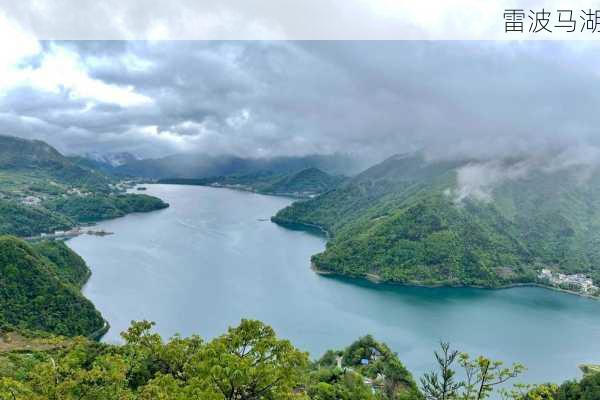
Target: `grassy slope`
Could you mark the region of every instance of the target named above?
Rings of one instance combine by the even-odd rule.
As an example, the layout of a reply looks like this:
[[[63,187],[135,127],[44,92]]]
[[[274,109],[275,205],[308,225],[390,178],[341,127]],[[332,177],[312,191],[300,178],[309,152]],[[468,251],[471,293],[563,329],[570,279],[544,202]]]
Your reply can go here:
[[[100,190],[106,188],[111,179],[107,176],[95,170],[74,163],[44,142],[35,140],[31,141],[14,137],[0,135],[0,168],[1,172],[11,171],[17,181],[24,175],[29,182],[42,185],[49,180],[54,181],[59,188],[62,183],[81,186],[91,189]]]
[[[91,273],[84,260],[76,253],[72,250],[62,241],[40,241],[30,244],[33,249],[44,261],[58,277],[63,283],[67,283],[80,290],[88,279]]]

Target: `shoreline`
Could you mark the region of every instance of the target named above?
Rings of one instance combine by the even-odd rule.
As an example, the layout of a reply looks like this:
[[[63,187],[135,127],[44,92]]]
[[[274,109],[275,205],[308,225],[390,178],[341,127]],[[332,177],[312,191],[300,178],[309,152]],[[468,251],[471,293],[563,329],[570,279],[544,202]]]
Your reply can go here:
[[[585,298],[596,300],[600,300],[600,296],[595,296],[554,286],[546,285],[537,282],[513,283],[495,287],[472,285],[453,285],[440,283],[440,284],[403,283],[391,281],[384,281],[377,274],[365,273],[363,276],[357,277],[341,274],[336,272],[318,269],[311,260],[310,265],[311,270],[320,275],[331,276],[336,276],[353,279],[365,280],[375,284],[386,284],[402,286],[430,288],[471,288],[491,290],[496,290],[509,289],[519,287],[537,287]],[[306,231],[310,233],[315,233],[324,236],[328,241],[333,236],[323,227],[319,225],[302,222],[285,220],[272,216],[271,222],[289,229]]]
[[[333,236],[325,228],[319,225],[301,222],[294,222],[278,218],[277,216],[273,216],[269,219],[274,223],[288,229],[306,231],[310,233],[316,233],[324,237],[329,240]]]
[[[79,294],[93,305],[94,309],[99,313],[104,323],[102,327],[85,336],[89,339],[99,342],[105,334],[109,331],[110,327],[110,323],[108,321],[96,307],[96,304],[89,299],[83,292],[84,287],[85,287],[91,278],[93,273],[91,269],[85,260],[84,261],[85,265],[87,269],[87,273],[85,278],[79,286]],[[78,255],[76,252],[69,247],[72,252]]]
[[[465,285],[435,284],[405,283],[382,280],[378,275],[366,273],[362,276],[355,277],[317,268],[311,260],[310,269],[314,272],[319,275],[344,278],[354,280],[363,280],[378,285],[384,284],[403,287],[432,288],[468,288],[490,290],[502,290],[520,287],[536,287],[594,300],[600,301],[600,296],[596,296],[569,290],[534,282],[508,284],[496,287],[492,287],[472,285]]]
[[[336,276],[351,279],[365,280],[375,284],[385,284],[429,288],[439,288],[443,287],[452,288],[472,288],[492,290],[499,290],[520,287],[537,287],[585,298],[596,300],[600,300],[600,296],[596,296],[576,291],[565,289],[555,286],[546,285],[538,282],[513,283],[495,287],[472,285],[433,284],[411,283],[405,283],[383,280],[378,275],[370,273],[366,273],[362,276],[356,277],[330,271],[318,269],[311,260],[310,265],[311,270],[318,274],[328,276]],[[291,221],[278,218],[274,215],[270,221],[288,229],[293,229],[302,230],[323,235],[329,240],[333,236],[326,229],[319,225],[296,221]]]

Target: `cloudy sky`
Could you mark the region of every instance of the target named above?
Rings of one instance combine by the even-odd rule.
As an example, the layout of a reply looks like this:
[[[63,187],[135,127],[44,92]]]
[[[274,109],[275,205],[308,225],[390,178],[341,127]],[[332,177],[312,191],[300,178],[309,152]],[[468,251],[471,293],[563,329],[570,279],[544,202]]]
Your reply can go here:
[[[251,156],[296,155],[311,153],[349,152],[377,157],[423,148],[436,157],[463,155],[482,157],[569,148],[596,157],[595,146],[600,144],[600,68],[600,44],[592,42],[372,41],[359,42],[295,41],[121,41],[64,42],[39,41],[17,33],[0,45],[0,133],[45,140],[66,153],[129,151],[144,157],[156,157],[181,152],[229,153]]]

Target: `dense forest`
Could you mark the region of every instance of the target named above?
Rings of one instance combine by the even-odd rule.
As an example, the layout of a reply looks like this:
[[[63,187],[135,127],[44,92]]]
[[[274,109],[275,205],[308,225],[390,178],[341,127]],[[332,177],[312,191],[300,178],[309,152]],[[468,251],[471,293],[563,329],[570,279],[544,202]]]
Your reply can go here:
[[[124,343],[120,345],[104,344],[82,338],[68,339],[53,338],[36,342],[38,349],[0,352],[0,400],[112,400],[116,399],[173,400],[274,400],[278,399],[331,400],[480,400],[500,395],[505,399],[526,400],[597,400],[600,396],[600,372],[588,373],[579,381],[569,381],[562,384],[527,385],[515,384],[524,367],[517,365],[507,366],[482,356],[474,358],[450,349],[445,342],[434,355],[437,367],[416,381],[395,354],[385,345],[368,336],[361,338],[343,350],[329,350],[321,359],[311,362],[307,353],[300,351],[289,341],[278,338],[272,328],[258,321],[242,320],[239,326],[230,328],[225,334],[208,341],[196,336],[185,338],[178,336],[166,341],[152,331],[153,324],[147,321],[135,322],[122,335]]]
[[[104,332],[105,322],[92,303],[79,292],[90,273],[83,260],[61,242],[46,242],[31,246],[25,242],[14,237],[0,236],[0,328],[50,332],[59,335],[74,336],[79,335],[96,336]]]
[[[380,280],[429,285],[471,285],[493,287],[522,282],[535,282],[538,272],[545,267],[567,273],[585,273],[600,284],[600,228],[600,174],[596,171],[582,170],[576,167],[554,170],[541,168],[526,170],[522,160],[507,160],[495,168],[499,171],[526,171],[510,179],[501,179],[487,186],[475,186],[471,193],[463,194],[470,189],[462,180],[482,168],[484,176],[494,176],[488,164],[466,161],[427,161],[420,155],[393,157],[365,171],[331,191],[310,200],[297,202],[278,213],[272,220],[283,225],[317,227],[329,232],[330,240],[325,251],[314,256],[312,261],[316,269],[358,277],[369,277]]]
[[[62,282],[70,284],[77,289],[80,290],[86,282],[92,273],[83,259],[66,245],[64,241],[58,240],[45,240],[29,243],[33,250],[41,257]]]
[[[31,207],[15,203],[10,201],[0,200],[0,234],[10,234],[24,237],[31,236],[44,232],[53,232],[56,230],[64,230],[73,226],[74,222],[66,216],[41,207]]]
[[[157,210],[168,207],[168,204],[155,197],[141,194],[121,194],[112,196],[102,195],[94,195],[64,198],[58,198],[45,203],[46,208],[59,214],[64,215],[77,222],[94,222],[102,220],[120,217],[132,212],[145,212]]]

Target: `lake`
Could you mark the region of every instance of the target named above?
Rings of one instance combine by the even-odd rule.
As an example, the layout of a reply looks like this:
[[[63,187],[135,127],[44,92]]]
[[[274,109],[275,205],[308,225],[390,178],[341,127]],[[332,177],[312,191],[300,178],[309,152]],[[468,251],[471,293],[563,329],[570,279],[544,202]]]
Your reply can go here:
[[[318,357],[327,349],[344,347],[360,336],[369,333],[388,344],[417,378],[433,366],[433,353],[440,340],[448,341],[457,349],[510,362],[523,362],[529,369],[520,381],[531,382],[560,381],[581,376],[577,364],[600,361],[600,301],[593,300],[540,288],[524,287],[500,290],[453,288],[423,288],[373,284],[362,281],[320,276],[310,270],[310,256],[324,249],[325,239],[305,232],[285,229],[270,222],[268,218],[293,200],[238,191],[195,186],[149,185],[147,192],[171,203],[171,208],[144,214],[136,214],[100,223],[99,227],[115,233],[106,237],[81,236],[68,241],[69,246],[85,259],[93,273],[83,291],[112,325],[103,341],[120,342],[119,332],[127,328],[131,320],[155,320],[157,331],[166,338],[178,333],[186,336],[196,332],[206,339],[220,334],[243,318],[258,318],[274,327],[279,336],[290,339],[296,346]]]

